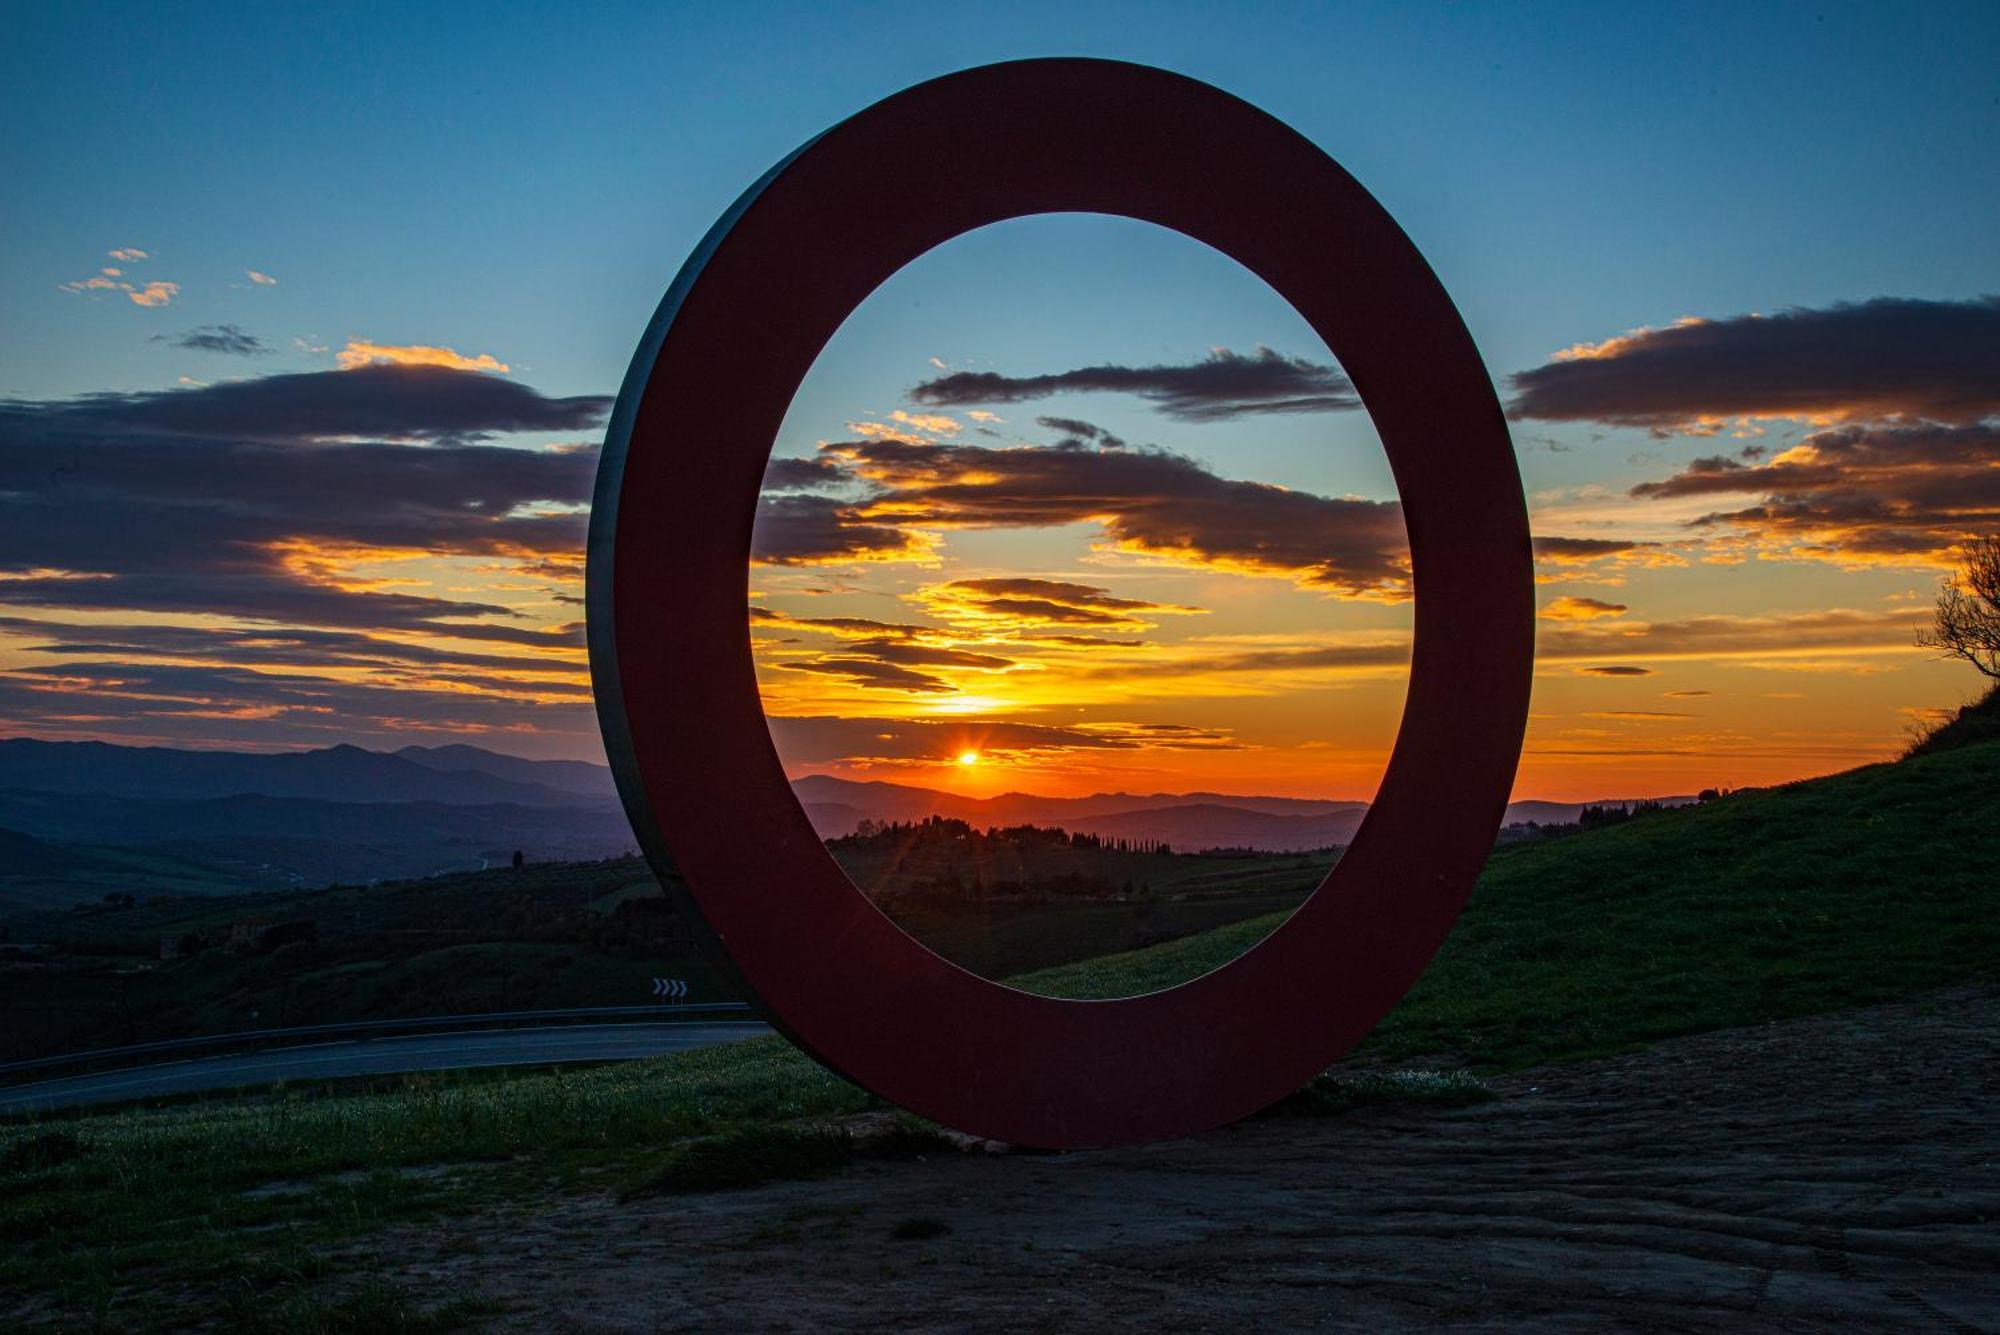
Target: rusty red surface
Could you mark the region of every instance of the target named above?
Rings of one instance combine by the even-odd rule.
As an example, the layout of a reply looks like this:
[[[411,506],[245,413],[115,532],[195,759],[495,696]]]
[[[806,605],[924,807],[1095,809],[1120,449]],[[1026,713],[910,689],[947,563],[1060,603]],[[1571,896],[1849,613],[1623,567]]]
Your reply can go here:
[[[675,280],[636,355],[606,441],[591,529],[588,586],[591,660],[604,736],[631,820],[654,867],[700,918],[775,1024],[821,1062],[898,1105],[964,1131],[1037,1147],[1079,1147],[1175,1137],[1239,1119],[1290,1093],[1360,1040],[1421,974],[1463,905],[1494,839],[1513,781],[1528,705],[1533,649],[1533,585],[1528,523],[1512,446],[1489,376],[1454,306],[1423,258],[1379,204],[1323,151],[1276,119],[1220,90],[1153,67],[1053,58],[975,68],[901,91],[830,129],[774,168],[720,220]],[[876,909],[834,863],[793,796],[765,723],[748,637],[747,564],[760,484],[772,443],[797,386],[846,315],[898,267],[963,232],[1004,219],[1047,212],[1111,213],[1170,227],[1230,255],[1289,299],[1340,360],[1370,412],[1399,485],[1412,550],[1416,633],[1404,721],[1372,808],[1330,877],[1280,929],[1230,964],[1166,992],[1112,1001],[1049,1000],[985,980],[931,953]]]

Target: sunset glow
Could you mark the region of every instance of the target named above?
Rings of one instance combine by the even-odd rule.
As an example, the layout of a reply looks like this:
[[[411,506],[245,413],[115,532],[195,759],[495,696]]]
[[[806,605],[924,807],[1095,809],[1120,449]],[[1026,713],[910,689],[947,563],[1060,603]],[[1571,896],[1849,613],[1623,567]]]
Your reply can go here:
[[[288,235],[223,205],[226,183],[159,183],[143,208],[68,165],[124,153],[125,119],[51,88],[66,148],[19,180],[69,210],[0,258],[9,282],[0,549],[0,731],[21,736],[254,749],[472,741],[527,755],[601,760],[583,632],[584,540],[599,442],[637,330],[727,198],[830,116],[937,71],[933,60],[821,67],[828,103],[778,96],[754,129],[714,123],[711,157],[662,141],[651,179],[703,183],[659,196],[642,227],[624,190],[631,121],[593,109],[571,147],[590,206],[548,233],[533,210],[486,209],[469,235],[463,202],[503,198],[525,178],[478,155],[439,152],[414,185]],[[816,360],[776,432],[747,577],[757,685],[789,773],[1057,794],[1208,791],[1365,800],[1376,788],[1400,726],[1415,610],[1401,506],[1366,408],[1334,354],[1280,297],[1229,259],[1167,230],[1111,217],[1050,215],[985,227],[924,254],[863,301]],[[1535,127],[1563,153],[1526,152],[1517,99],[1474,106],[1486,65],[1446,80],[1338,94],[1273,73],[1211,72],[1292,118],[1382,196],[1447,282],[1508,410],[1537,544],[1538,673],[1517,795],[1578,800],[1780,782],[1894,756],[1913,727],[1975,694],[1974,675],[1917,649],[1914,637],[1964,541],[2000,526],[1992,234],[1985,179],[1881,154],[1849,132],[1829,154],[1807,97],[1742,90],[1799,148],[1781,154],[1690,113],[1702,161],[1760,188],[1664,207],[1622,146],[1580,139],[1574,118]],[[1376,140],[1381,103],[1425,130],[1399,149]],[[245,161],[300,161],[274,120]],[[1483,200],[1478,227],[1441,202],[1463,186]],[[1926,246],[1892,262],[1880,239],[1922,230]],[[477,99],[423,133],[485,120]],[[381,219],[414,208],[422,217],[390,242]],[[1882,124],[1915,113],[1903,99],[1870,103]],[[1812,248],[1715,240],[1812,235]],[[1893,196],[1846,183],[1903,179]]]
[[[1052,3],[181,4],[14,0],[0,55],[0,1072],[0,1330],[1243,1330],[2000,1329],[2000,1062],[2000,2]]]

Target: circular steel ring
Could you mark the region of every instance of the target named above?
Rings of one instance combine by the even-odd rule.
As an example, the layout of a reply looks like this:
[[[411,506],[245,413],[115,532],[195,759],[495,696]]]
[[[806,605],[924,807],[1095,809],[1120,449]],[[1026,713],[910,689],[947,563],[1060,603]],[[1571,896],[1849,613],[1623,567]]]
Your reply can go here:
[[[777,1026],[820,1061],[885,1098],[950,1127],[1019,1144],[1071,1148],[1175,1137],[1240,1119],[1293,1091],[1357,1042],[1419,977],[1466,900],[1504,814],[1524,730],[1534,652],[1530,533],[1509,434],[1479,353],[1434,273],[1385,211],[1334,161],[1280,121],[1213,87],[1153,68],[1093,59],[1046,59],[978,67],[905,90],[836,125],[773,168],[722,217],[676,277],[636,354],[607,432],[591,524],[587,596],[591,665],[603,734],[629,816],[660,879],[694,911]],[[1279,929],[1230,964],[1168,991],[1106,1002],[1045,999],[983,979],[931,953],[877,910],[836,866],[792,793],[766,726],[749,640],[746,574],[761,479],[787,406],[823,346],[867,294],[909,261],[964,232],[1005,219],[1057,211],[1121,215],[1173,229],[1231,256],[1289,300],[1339,358],[1372,416],[1403,498],[1416,596],[1414,646],[1404,718],[1374,804],[1330,877]]]

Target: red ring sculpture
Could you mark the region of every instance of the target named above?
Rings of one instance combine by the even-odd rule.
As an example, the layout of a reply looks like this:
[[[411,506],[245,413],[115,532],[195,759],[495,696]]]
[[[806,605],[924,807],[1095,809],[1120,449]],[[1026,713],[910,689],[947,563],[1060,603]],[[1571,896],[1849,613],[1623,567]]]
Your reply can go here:
[[[1039,1148],[1098,1146],[1184,1136],[1247,1116],[1293,1091],[1350,1048],[1404,995],[1446,936],[1488,854],[1510,793],[1525,723],[1533,658],[1533,583],[1528,522],[1509,434],[1482,360],[1440,282],[1388,214],[1337,163],[1280,121],[1213,87],[1155,68],[1091,59],[1043,59],[979,67],[904,90],[838,124],[775,166],[721,217],[672,283],[634,359],[607,432],[590,529],[587,599],[591,665],[603,733],[627,811],[654,869],[709,933],[775,1025],[825,1065],[898,1105],[966,1132]],[[746,575],[761,479],[787,406],[821,349],[857,304],[902,265],[962,233],[1005,219],[1050,212],[1109,213],[1169,227],[1233,257],[1288,299],[1339,358],[1373,418],[1403,499],[1416,597],[1413,654],[1404,720],[1374,803],[1333,873],[1279,929],[1230,964],[1168,991],[1106,1002],[1046,999],[981,978],[933,954],[873,907],[832,860],[792,793],[766,725],[749,643]]]

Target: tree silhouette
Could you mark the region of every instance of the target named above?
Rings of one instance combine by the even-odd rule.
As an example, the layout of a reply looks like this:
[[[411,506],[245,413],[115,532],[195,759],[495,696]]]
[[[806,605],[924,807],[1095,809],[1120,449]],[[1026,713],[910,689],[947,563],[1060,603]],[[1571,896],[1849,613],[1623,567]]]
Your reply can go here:
[[[1918,645],[1939,650],[1944,656],[1963,658],[1989,678],[2000,681],[2000,535],[1989,535],[1967,545],[1961,570],[1943,586],[1937,597],[1933,625],[1918,635]]]

